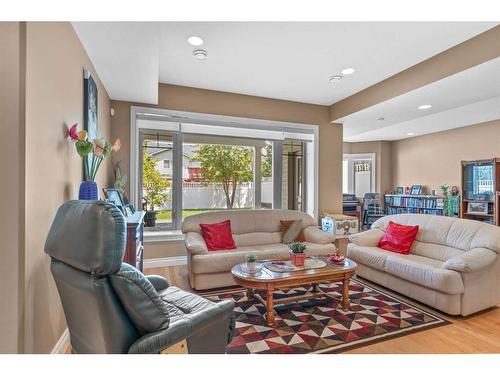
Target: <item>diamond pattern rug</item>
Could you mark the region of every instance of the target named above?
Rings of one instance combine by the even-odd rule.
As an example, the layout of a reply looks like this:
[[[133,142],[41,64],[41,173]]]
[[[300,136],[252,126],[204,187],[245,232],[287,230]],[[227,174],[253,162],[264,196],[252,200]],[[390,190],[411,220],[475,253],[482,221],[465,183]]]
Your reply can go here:
[[[451,323],[450,322],[418,307],[398,299],[357,279],[351,280],[349,292],[351,302],[350,311],[344,311],[340,305],[341,293],[341,283],[322,284],[322,289],[337,297],[336,301],[321,299],[292,303],[285,305],[276,305],[276,325],[269,328],[263,316],[265,309],[261,303],[256,301],[248,302],[245,291],[240,289],[203,295],[211,300],[233,299],[236,304],[235,311],[236,321],[234,338],[225,350],[230,354],[259,353],[277,354],[322,353],[343,351],[358,346],[368,345],[383,340]],[[287,296],[304,295],[308,292],[306,288],[296,288],[286,291],[277,291],[274,295],[275,299]]]

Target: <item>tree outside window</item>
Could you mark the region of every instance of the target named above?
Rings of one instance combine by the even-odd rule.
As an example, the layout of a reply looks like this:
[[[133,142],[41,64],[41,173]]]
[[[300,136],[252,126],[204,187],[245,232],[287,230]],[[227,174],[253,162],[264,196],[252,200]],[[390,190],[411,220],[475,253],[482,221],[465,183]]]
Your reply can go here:
[[[253,181],[253,153],[251,148],[242,146],[224,145],[201,145],[193,159],[200,162],[203,174],[204,181],[221,184],[225,195],[226,203],[226,207],[231,210],[234,206],[236,192],[242,183]]]

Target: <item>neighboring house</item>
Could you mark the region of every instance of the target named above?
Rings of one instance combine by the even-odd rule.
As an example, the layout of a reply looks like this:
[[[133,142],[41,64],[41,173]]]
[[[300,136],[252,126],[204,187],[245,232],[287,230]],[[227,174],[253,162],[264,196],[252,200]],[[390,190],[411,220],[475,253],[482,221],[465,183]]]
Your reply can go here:
[[[196,155],[198,145],[188,144],[183,146],[183,153],[182,172],[183,180],[187,182],[193,182],[202,181],[202,174],[200,162],[192,160]],[[157,160],[156,167],[159,172],[168,179],[172,179],[173,167],[173,152],[171,147],[159,150],[155,149],[148,149],[147,152]]]

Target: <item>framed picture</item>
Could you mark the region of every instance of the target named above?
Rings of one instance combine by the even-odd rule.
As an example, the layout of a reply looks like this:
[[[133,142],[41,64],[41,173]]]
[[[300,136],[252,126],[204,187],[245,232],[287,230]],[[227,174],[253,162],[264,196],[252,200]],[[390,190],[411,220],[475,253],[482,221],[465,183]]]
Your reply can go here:
[[[488,214],[488,202],[469,202],[467,208],[467,213],[472,214],[484,215]]]
[[[413,195],[420,195],[422,192],[422,185],[412,185],[410,194]]]
[[[98,91],[97,86],[90,73],[88,70],[84,70],[84,108],[83,112],[84,116],[83,122],[84,130],[86,130],[88,134],[88,140],[92,141],[96,138],[98,138]],[[88,157],[91,164],[93,156],[91,152]]]
[[[107,188],[109,189],[103,189],[104,194],[107,200],[111,203],[112,203],[120,209],[125,216],[128,216],[125,207],[126,207],[123,201],[121,193],[116,189],[112,188]]]
[[[404,187],[397,187],[396,192],[398,194],[404,194]]]

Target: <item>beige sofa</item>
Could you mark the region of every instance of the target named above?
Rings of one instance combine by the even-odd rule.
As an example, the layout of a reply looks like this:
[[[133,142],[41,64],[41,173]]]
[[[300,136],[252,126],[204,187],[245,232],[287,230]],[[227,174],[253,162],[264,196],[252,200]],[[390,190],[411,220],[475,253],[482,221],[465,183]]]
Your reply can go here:
[[[254,254],[259,259],[286,259],[289,255],[287,245],[281,243],[281,225],[280,220],[294,220],[301,219],[307,246],[306,254],[311,255],[325,255],[336,251],[333,243],[335,237],[318,229],[316,220],[305,213],[288,210],[265,210],[233,211],[229,210],[203,213],[188,217],[183,221],[182,230],[185,235],[185,243],[187,250],[189,277],[191,287],[198,290],[208,289],[235,285],[230,272],[234,265],[245,262],[246,254]],[[237,248],[229,251],[209,251],[200,233],[200,224],[221,222],[230,219],[234,241],[235,241]]]
[[[500,302],[500,227],[476,221],[446,217],[416,214],[401,214],[383,217],[374,222],[370,230],[351,236],[351,242],[348,246],[347,255],[358,263],[358,275],[449,314],[465,316],[496,305]],[[378,241],[382,236],[390,220],[400,224],[421,226],[413,244],[409,255],[402,255],[377,248]]]

